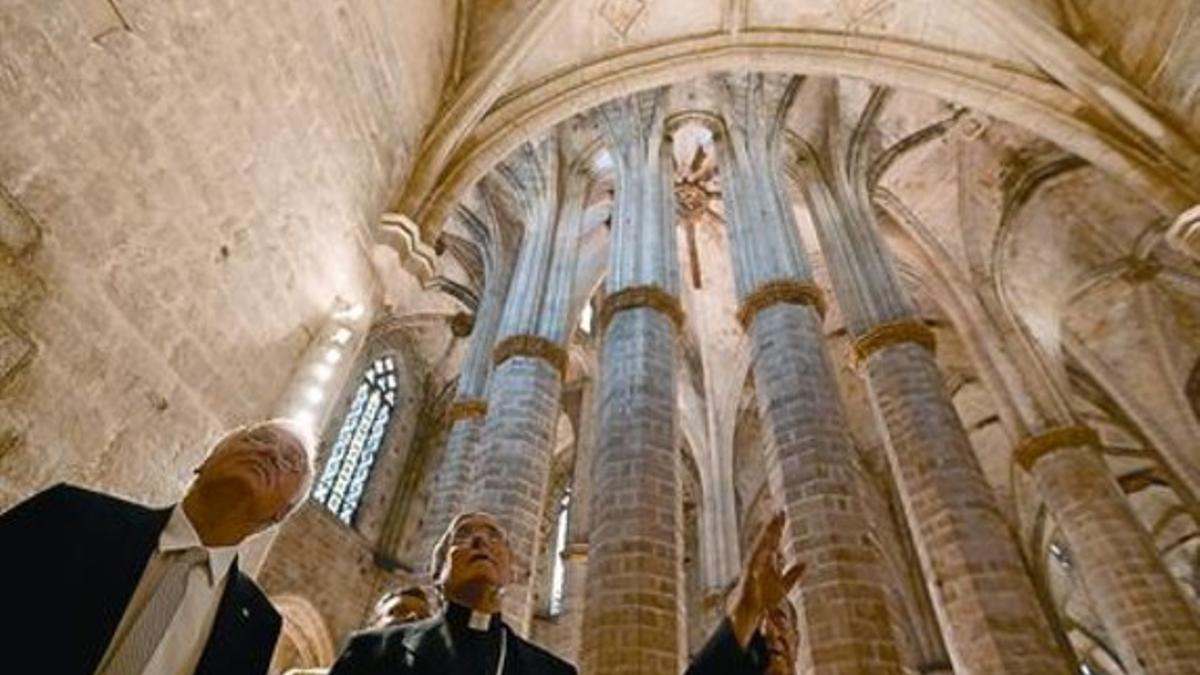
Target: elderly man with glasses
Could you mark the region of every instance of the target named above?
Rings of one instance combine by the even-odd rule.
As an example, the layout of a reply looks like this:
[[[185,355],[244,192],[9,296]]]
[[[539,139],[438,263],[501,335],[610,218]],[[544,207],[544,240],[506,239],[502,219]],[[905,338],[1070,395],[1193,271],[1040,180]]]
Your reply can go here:
[[[500,618],[502,592],[511,575],[511,555],[504,531],[494,517],[485,512],[461,514],[453,520],[434,550],[430,571],[445,601],[445,608],[435,617],[417,623],[369,630],[354,635],[332,668],[331,675],[494,675],[575,675],[574,667],[515,634]]]
[[[63,483],[42,492],[0,516],[0,594],[6,604],[0,635],[4,672],[67,675],[139,675],[146,674],[255,675],[266,674],[282,619],[254,583],[237,569],[237,547],[243,540],[280,522],[304,499],[311,479],[309,434],[287,420],[272,420],[232,430],[215,444],[180,502],[159,510]]]

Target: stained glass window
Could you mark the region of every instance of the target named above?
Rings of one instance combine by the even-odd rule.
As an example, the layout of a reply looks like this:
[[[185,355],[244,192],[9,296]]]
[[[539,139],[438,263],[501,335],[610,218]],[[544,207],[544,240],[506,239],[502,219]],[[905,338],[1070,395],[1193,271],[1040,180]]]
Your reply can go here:
[[[395,404],[397,378],[394,359],[389,355],[376,360],[367,368],[350,404],[329,457],[312,493],[313,499],[323,504],[340,519],[348,524],[352,522],[361,499],[375,459],[387,430]]]

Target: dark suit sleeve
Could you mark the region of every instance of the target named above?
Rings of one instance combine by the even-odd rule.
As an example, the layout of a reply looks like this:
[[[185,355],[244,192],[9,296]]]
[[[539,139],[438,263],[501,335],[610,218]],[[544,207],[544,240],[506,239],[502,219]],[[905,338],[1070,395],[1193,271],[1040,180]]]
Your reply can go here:
[[[329,675],[393,675],[384,672],[382,636],[377,632],[371,631],[358,633],[353,635],[338,657],[331,669]]]
[[[22,610],[21,604],[30,588],[40,588],[39,580],[51,578],[62,565],[65,557],[63,526],[69,521],[72,511],[71,488],[62,483],[35,495],[0,516],[0,585],[5,591],[6,603],[18,602],[14,609]]]
[[[31,543],[46,537],[45,526],[52,522],[56,523],[67,510],[70,488],[64,484],[59,484],[33,496],[0,515],[0,544],[3,544],[7,555],[19,551],[15,547]]]
[[[743,649],[738,643],[728,619],[724,619],[702,649],[696,656],[686,671],[684,675],[755,675],[764,672],[766,663],[762,638],[757,632],[747,649]]]
[[[61,582],[69,574],[79,574],[80,570],[67,571],[68,560],[72,558],[68,537],[63,536],[76,511],[71,487],[59,485],[35,495],[0,515],[0,595],[4,600],[6,610],[0,620],[0,651],[6,654],[3,670],[9,672],[32,672],[35,661],[45,665],[44,655],[36,649],[45,637],[46,626],[54,625],[55,613],[62,610]]]
[[[265,658],[261,663],[261,668],[257,671],[265,675],[269,672],[270,664],[278,643],[279,636],[282,628],[282,617],[274,610],[273,606],[267,604],[272,611],[264,622],[264,635],[263,644],[265,648],[260,652]]]

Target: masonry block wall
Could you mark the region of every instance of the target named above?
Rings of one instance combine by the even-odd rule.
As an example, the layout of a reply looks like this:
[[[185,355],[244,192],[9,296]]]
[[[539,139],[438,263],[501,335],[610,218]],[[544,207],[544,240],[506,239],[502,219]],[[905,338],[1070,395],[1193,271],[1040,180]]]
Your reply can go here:
[[[305,555],[269,556],[257,579],[268,596],[294,595],[307,599],[322,614],[334,643],[340,645],[349,632],[361,628],[382,588],[395,579],[373,563],[373,546],[356,532],[346,527],[321,505],[311,501],[304,504],[292,517],[275,542],[275,550],[303,551]]]
[[[367,258],[369,229],[402,184],[420,136],[439,102],[453,31],[452,5],[441,0],[215,3],[125,0],[24,0],[6,3],[0,18],[0,196],[0,289],[0,509],[59,479],[79,482],[161,503],[176,499],[210,439],[223,427],[269,413],[299,355],[338,298],[367,299],[374,283]]]

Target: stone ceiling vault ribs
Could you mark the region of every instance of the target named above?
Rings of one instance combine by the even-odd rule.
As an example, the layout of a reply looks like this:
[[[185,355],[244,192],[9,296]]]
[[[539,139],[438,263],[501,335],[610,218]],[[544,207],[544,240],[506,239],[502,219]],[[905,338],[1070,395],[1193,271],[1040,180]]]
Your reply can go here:
[[[469,76],[456,91],[452,100],[440,111],[435,123],[423,140],[421,149],[400,201],[398,212],[413,215],[422,196],[429,191],[456,149],[472,128],[487,112],[505,91],[510,77],[526,53],[536,45],[568,0],[539,0],[534,7],[484,67]]]
[[[889,146],[874,159],[868,173],[869,185],[877,185],[890,168],[908,153],[945,136],[969,111],[961,107],[945,119],[924,127]]]
[[[507,96],[462,137],[443,165],[417,168],[432,173],[410,184],[405,202],[428,237],[436,236],[462,193],[494,164],[531,136],[575,114],[635,89],[652,88],[708,73],[744,67],[746,57],[755,56],[755,64],[778,72],[873,78],[897,87],[917,90],[1038,131],[1041,135],[1113,174],[1152,200],[1163,212],[1176,213],[1195,201],[1200,189],[1160,166],[1126,138],[1087,117],[1088,102],[1052,82],[1011,67],[983,67],[978,58],[880,36],[853,35],[836,37],[814,31],[750,31],[732,35],[709,35],[633,49],[563,71]]]
[[[1200,173],[1200,150],[1183,123],[1134,85],[1059,31],[1026,5],[1010,0],[958,0],[991,26],[1004,26],[1005,35],[1032,60],[1057,80],[1090,102],[1095,109],[1133,138],[1150,156],[1157,155],[1157,161],[1176,167],[1182,177],[1194,183]]]

